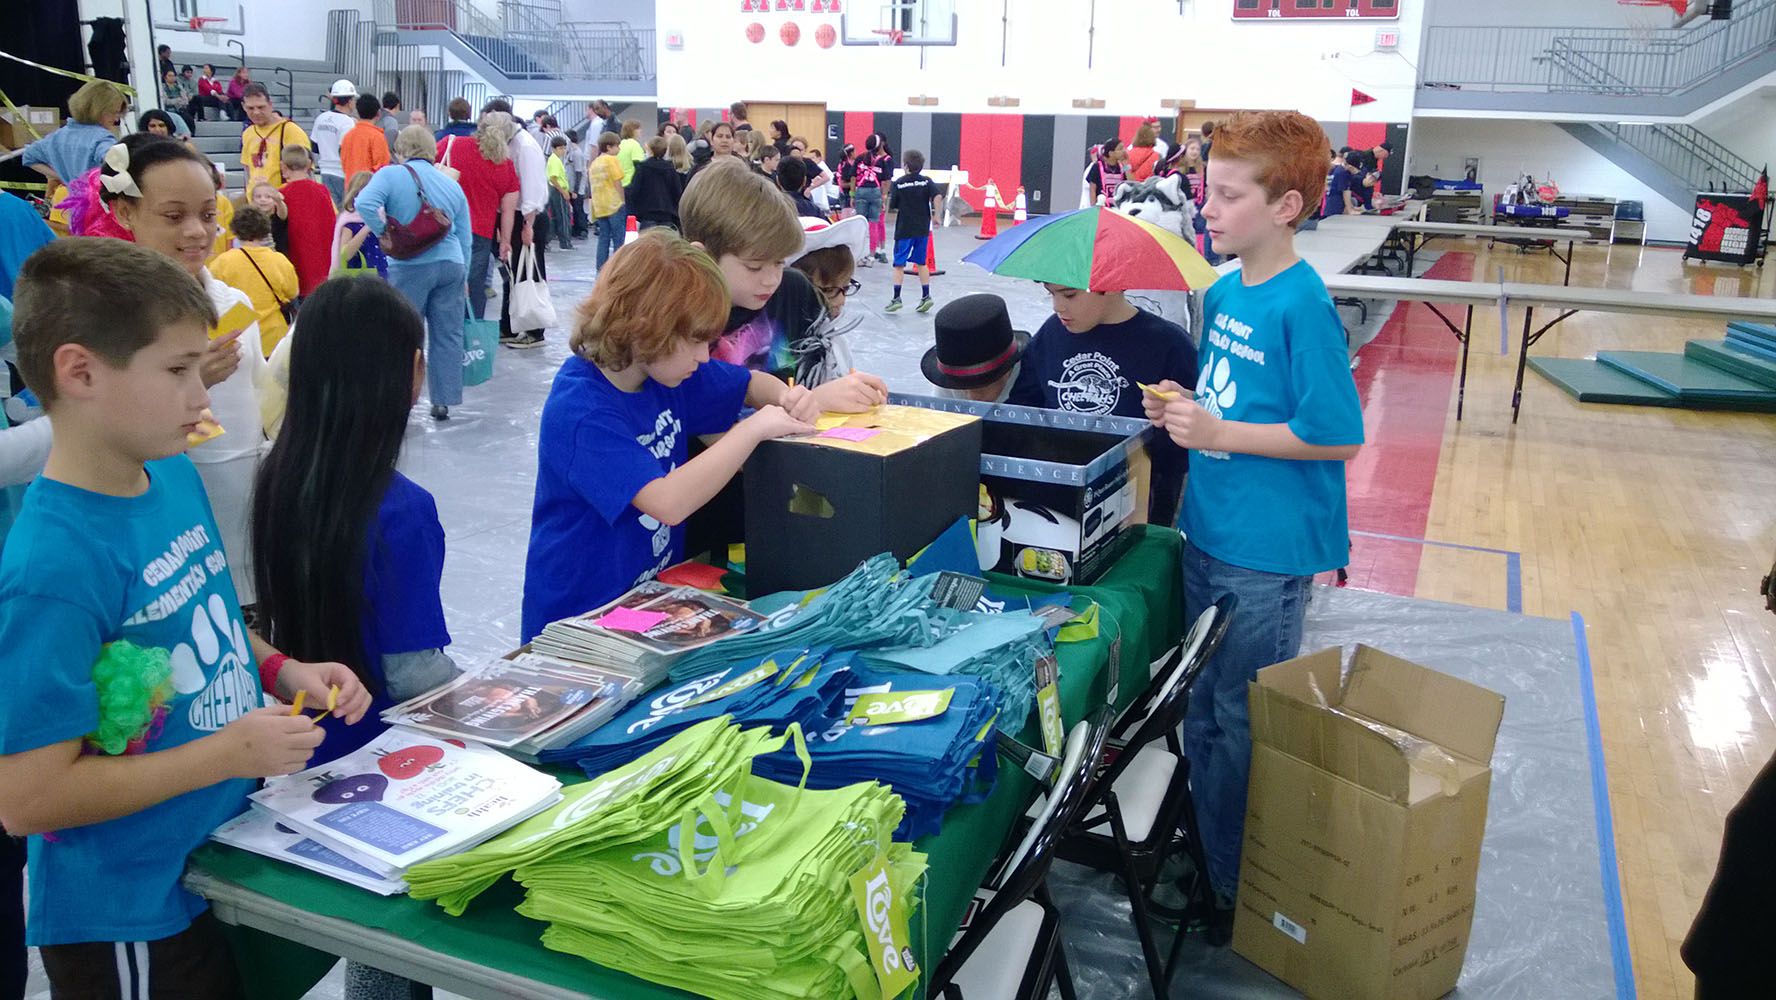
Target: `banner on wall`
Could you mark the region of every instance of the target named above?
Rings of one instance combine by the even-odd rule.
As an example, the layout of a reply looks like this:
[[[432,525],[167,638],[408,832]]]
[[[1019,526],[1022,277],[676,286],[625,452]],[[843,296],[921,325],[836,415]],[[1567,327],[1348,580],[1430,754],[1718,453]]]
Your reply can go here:
[[[1685,258],[1690,258],[1736,264],[1754,264],[1763,253],[1765,207],[1761,199],[1746,195],[1698,193]]]

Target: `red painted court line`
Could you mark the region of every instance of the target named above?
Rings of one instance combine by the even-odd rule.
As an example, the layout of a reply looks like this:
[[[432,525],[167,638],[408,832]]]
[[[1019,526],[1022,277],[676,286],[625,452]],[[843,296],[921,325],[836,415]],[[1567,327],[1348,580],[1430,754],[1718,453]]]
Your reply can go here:
[[[1424,538],[1460,348],[1445,326],[1420,303],[1399,304],[1374,341],[1362,348],[1354,375],[1365,417],[1366,445],[1346,468],[1350,528],[1408,538]],[[1349,571],[1351,586],[1405,596],[1414,595],[1422,550],[1417,546],[1356,536]],[[1470,280],[1474,262],[1472,254],[1446,253],[1423,276],[1449,280]]]

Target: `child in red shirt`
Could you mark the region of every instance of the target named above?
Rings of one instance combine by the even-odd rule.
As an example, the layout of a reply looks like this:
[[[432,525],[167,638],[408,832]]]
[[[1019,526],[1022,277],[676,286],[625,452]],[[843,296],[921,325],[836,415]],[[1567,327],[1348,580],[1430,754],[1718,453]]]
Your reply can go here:
[[[289,256],[297,271],[300,295],[306,296],[327,279],[332,267],[331,249],[337,214],[330,195],[325,186],[309,177],[311,162],[308,148],[300,146],[285,146],[280,157],[285,183],[280,192],[286,204],[289,241]]]

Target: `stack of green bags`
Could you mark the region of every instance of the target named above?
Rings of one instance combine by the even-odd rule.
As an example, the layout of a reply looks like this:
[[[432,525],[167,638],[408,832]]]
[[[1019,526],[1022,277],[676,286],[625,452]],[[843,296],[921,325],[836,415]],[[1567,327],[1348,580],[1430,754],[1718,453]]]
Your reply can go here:
[[[564,854],[596,851],[611,845],[640,841],[678,821],[682,814],[718,791],[735,787],[748,774],[753,757],[782,748],[789,738],[771,736],[768,726],[741,730],[725,715],[689,728],[642,758],[590,781],[564,788],[562,802],[471,850],[413,866],[405,873],[411,897],[436,900],[448,913],[459,917],[475,897],[495,885],[503,875],[529,863]]]
[[[851,997],[882,1000],[850,877],[881,861],[896,899],[912,900],[925,870],[926,857],[890,840],[904,813],[904,802],[887,787],[870,781],[822,792],[752,776],[752,759],[792,743],[806,770],[808,760],[798,726],[775,738],[765,728],[743,729],[723,715],[691,727],[634,762],[583,784],[567,787],[562,803],[470,851],[414,866],[405,875],[412,897],[436,900],[454,916],[509,871],[528,891],[517,912],[552,925],[542,934],[545,945],[645,979],[715,997],[755,1000]]]
[[[882,996],[865,950],[864,928],[849,879],[884,852],[897,898],[908,899],[925,867],[925,857],[888,840],[904,812],[900,798],[877,782],[860,783],[829,791],[804,790],[756,777],[746,780],[736,810],[730,797],[719,794],[682,822],[638,845],[619,845],[600,852],[557,857],[525,866],[516,875],[529,891],[518,913],[552,923],[541,939],[547,947],[580,956],[641,978],[717,998],[740,1000],[858,997],[875,1000]]]

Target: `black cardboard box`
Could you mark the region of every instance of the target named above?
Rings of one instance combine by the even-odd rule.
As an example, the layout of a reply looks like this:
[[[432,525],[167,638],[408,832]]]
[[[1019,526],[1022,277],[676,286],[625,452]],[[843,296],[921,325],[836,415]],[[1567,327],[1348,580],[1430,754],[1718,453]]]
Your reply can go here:
[[[1147,466],[1146,448],[1156,430],[1144,420],[936,397],[890,394],[890,402],[978,416],[984,421],[977,502],[977,547],[982,569],[1057,582],[1092,583],[1121,553],[1134,536],[1124,529],[1141,519],[1146,508],[1140,480]]]
[[[761,442],[744,467],[747,593],[754,595],[827,586],[853,571],[862,561],[885,551],[905,562],[959,518],[975,516],[983,421],[972,415],[888,405],[865,414],[822,419],[844,431],[875,432],[861,442],[811,436]]]

